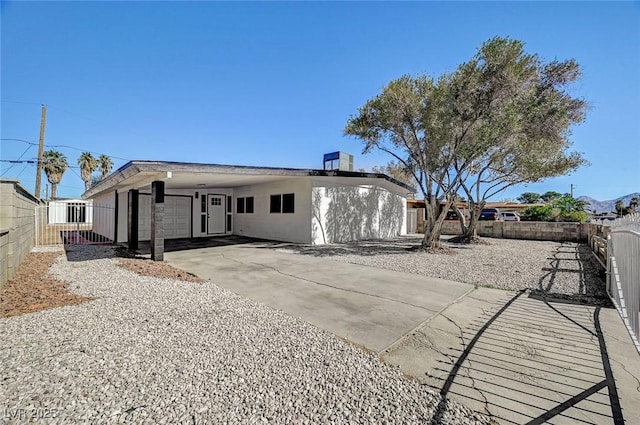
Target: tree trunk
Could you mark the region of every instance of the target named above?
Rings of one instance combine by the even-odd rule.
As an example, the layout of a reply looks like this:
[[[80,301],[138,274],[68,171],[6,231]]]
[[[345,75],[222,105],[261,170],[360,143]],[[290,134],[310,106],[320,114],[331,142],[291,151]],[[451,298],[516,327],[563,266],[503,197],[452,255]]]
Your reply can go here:
[[[55,199],[57,196],[57,183],[51,183],[51,199]]]
[[[446,216],[447,212],[451,206],[452,202],[448,201],[440,213],[436,216],[437,208],[437,204],[434,197],[432,201],[428,207],[430,220],[427,221],[428,225],[425,229],[425,236],[423,239],[421,248],[425,250],[434,250],[440,248],[440,239],[443,223]]]
[[[84,180],[85,186],[85,191],[88,191],[90,189],[91,185],[91,184],[90,180],[86,180],[85,182]]]
[[[467,242],[477,241],[479,239],[477,233],[479,217],[482,210],[485,204],[484,202],[477,204],[472,201],[470,205],[471,209],[470,214],[470,221],[465,233],[463,236]]]
[[[463,231],[462,235],[451,240],[457,243],[466,243],[477,242],[479,238],[477,233],[479,217],[485,202],[478,204],[470,200],[470,216],[469,223]]]

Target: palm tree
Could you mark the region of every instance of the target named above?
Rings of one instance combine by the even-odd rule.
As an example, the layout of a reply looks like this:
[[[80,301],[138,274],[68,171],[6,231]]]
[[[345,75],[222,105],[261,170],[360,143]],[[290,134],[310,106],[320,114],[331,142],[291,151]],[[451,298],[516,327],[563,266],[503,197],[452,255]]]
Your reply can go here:
[[[111,170],[113,166],[113,163],[110,157],[104,154],[102,154],[99,158],[100,167],[101,175],[102,173],[101,178],[104,178]]]
[[[85,182],[85,191],[89,189],[91,185],[91,174],[97,169],[98,165],[98,160],[92,156],[90,152],[83,152],[80,156],[78,160],[78,164],[80,167],[82,180]]]
[[[615,209],[617,213],[619,216],[623,216],[625,214],[626,210],[624,203],[622,200],[618,200],[615,204]]]
[[[51,150],[43,152],[43,168],[48,180],[52,187],[51,196],[54,200],[57,196],[57,186],[60,182],[63,174],[67,170],[68,166],[67,158],[60,152],[54,150]]]
[[[629,207],[628,207],[631,212],[636,212],[638,207],[640,206],[640,197],[637,197],[635,196],[631,198],[629,202]]]

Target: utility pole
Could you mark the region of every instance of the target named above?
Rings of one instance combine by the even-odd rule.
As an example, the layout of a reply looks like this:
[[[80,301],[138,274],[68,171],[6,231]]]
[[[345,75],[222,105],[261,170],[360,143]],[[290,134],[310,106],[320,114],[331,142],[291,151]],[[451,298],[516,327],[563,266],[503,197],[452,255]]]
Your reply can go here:
[[[574,190],[575,186],[576,185],[572,184],[570,186],[570,193],[572,199],[574,196]]]
[[[43,158],[44,140],[46,120],[46,107],[43,103],[42,108],[40,129],[39,142],[37,165],[36,181],[35,186],[35,194],[36,198],[40,199],[41,191],[41,179],[43,164]]]

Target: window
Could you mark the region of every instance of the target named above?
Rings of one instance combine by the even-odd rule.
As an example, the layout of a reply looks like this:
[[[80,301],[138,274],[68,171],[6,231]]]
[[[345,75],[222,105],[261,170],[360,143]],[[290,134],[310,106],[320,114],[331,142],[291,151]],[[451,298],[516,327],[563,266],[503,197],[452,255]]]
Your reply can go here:
[[[271,195],[270,200],[270,213],[281,213],[281,201],[282,195]]]
[[[246,213],[254,213],[254,197],[247,197],[246,200],[245,209]]]
[[[236,209],[238,214],[247,213],[252,214],[250,213],[254,213],[254,197],[248,197],[244,198],[237,198],[237,207]]]
[[[232,211],[232,196],[227,196],[227,213],[231,213]]]
[[[292,193],[288,194],[279,195],[271,195],[270,202],[270,213],[294,213],[295,195]]]
[[[82,223],[86,222],[86,204],[78,203],[68,203],[67,206],[67,223]]]
[[[218,197],[212,197],[211,200],[211,205],[214,206],[218,206],[222,205],[222,199]]]
[[[285,213],[294,213],[294,195],[295,194],[292,193],[288,194],[283,194],[282,197],[282,212]]]
[[[237,205],[236,212],[239,214],[241,214],[245,212],[245,198],[237,198]]]

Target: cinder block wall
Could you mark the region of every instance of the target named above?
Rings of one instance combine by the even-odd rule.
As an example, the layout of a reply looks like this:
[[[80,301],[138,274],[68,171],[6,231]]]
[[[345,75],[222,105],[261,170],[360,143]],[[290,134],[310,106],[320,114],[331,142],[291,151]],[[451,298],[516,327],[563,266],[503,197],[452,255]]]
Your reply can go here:
[[[519,222],[503,221],[480,221],[478,224],[478,232],[479,236],[498,238],[532,240],[562,241],[587,242],[589,234],[589,225],[585,223],[555,222],[531,222],[523,221]],[[460,226],[457,221],[444,221],[442,234],[447,235],[457,235],[461,234]]]
[[[37,199],[21,186],[17,180],[0,179],[0,289],[10,279],[14,276],[21,262],[34,246],[35,242],[35,209],[38,204]]]

